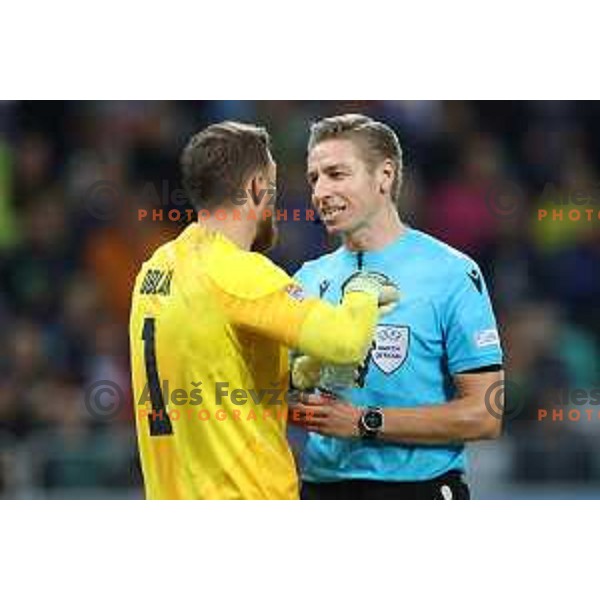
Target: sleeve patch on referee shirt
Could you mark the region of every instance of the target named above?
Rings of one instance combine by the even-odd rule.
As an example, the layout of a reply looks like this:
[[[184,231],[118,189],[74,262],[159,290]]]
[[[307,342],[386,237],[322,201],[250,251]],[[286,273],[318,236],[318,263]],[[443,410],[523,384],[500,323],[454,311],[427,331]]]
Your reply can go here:
[[[302,287],[297,284],[290,284],[285,288],[285,292],[293,299],[301,302],[307,297]]]
[[[500,344],[499,336],[496,329],[489,329],[480,331],[475,334],[475,342],[477,347],[480,348],[491,346],[496,346]]]

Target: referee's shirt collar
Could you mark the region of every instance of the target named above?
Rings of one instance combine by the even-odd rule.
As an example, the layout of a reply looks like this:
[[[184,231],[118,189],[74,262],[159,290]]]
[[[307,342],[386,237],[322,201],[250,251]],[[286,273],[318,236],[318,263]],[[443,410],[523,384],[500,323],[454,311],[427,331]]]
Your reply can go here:
[[[346,247],[344,247],[345,253],[358,263],[362,263],[366,259],[371,259],[388,258],[392,255],[403,251],[406,244],[415,235],[415,230],[405,225],[405,230],[396,238],[391,242],[385,246],[376,250],[368,250],[360,251],[350,250]]]

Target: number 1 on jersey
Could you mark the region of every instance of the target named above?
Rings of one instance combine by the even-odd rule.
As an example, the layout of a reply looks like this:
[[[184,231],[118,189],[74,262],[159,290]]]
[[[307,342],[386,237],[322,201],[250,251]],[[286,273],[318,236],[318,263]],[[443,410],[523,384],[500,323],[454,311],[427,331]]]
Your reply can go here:
[[[152,407],[152,414],[148,416],[150,431],[150,436],[156,436],[169,435],[173,434],[172,424],[166,410],[160,382],[158,375],[155,346],[155,319],[152,317],[145,317],[144,322],[142,336],[144,343],[144,353],[147,383]]]

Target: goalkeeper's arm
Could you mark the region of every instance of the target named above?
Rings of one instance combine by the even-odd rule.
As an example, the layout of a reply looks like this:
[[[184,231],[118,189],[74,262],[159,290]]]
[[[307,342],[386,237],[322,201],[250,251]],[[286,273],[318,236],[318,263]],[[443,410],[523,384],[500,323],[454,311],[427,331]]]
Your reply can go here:
[[[254,300],[243,299],[228,294],[217,288],[220,302],[232,323],[245,327],[323,361],[338,364],[357,364],[363,360],[372,340],[380,307],[389,305],[397,298],[379,282],[369,279],[369,273],[364,273],[345,288],[341,305],[335,306],[315,298],[302,298],[297,289],[290,291],[290,287]]]
[[[353,293],[345,296],[340,306],[335,306],[320,300],[314,302],[313,306],[304,319],[299,329],[297,343],[293,346],[303,353],[320,360],[337,364],[358,364],[363,360],[372,340],[378,315],[377,298],[367,293]]]
[[[364,358],[372,341],[379,312],[388,312],[395,304],[399,296],[394,285],[385,275],[367,271],[360,271],[353,274],[345,283],[342,289],[344,294],[341,307],[336,307],[324,302],[319,302],[307,316],[300,330],[297,348],[305,354],[328,363],[347,365],[360,363]],[[329,330],[323,333],[324,328]]]

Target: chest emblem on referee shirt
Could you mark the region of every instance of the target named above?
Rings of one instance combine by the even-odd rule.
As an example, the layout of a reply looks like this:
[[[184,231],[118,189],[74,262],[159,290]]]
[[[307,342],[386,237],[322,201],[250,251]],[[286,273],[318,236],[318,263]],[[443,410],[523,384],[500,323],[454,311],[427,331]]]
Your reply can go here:
[[[372,360],[377,367],[383,372],[388,375],[392,373],[402,366],[408,355],[410,343],[410,327],[397,325],[382,325],[377,326],[375,341],[375,346],[371,355]]]

